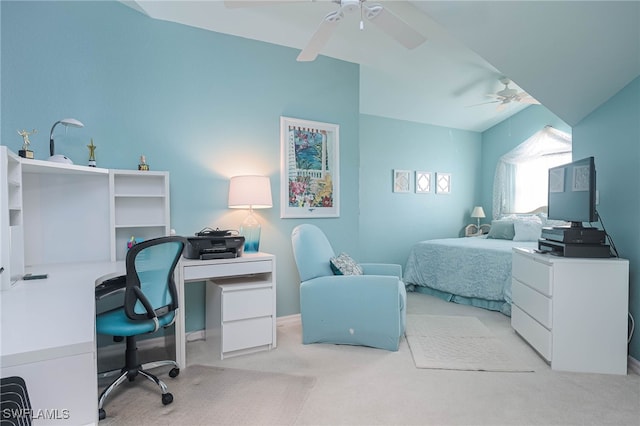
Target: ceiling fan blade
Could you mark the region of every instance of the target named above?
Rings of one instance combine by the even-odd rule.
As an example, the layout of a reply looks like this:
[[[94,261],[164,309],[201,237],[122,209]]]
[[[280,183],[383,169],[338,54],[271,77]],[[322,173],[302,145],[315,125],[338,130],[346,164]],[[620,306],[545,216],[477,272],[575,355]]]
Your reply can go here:
[[[365,12],[365,17],[376,25],[382,30],[408,49],[413,49],[426,41],[426,38],[398,17],[390,12],[382,6],[375,4],[373,5],[361,4]]]
[[[504,102],[497,106],[496,111],[500,112],[506,109],[508,105],[509,104]]]
[[[325,17],[316,31],[305,47],[300,53],[297,58],[297,61],[302,62],[312,61],[315,60],[319,52],[325,45],[333,33],[338,24],[345,15],[340,11],[336,11],[329,14]]]
[[[540,102],[535,99],[525,92],[519,92],[517,96],[518,102],[526,104],[540,104]]]
[[[501,100],[493,100],[495,101],[491,101],[475,104],[471,105],[467,105],[467,107],[472,107],[484,105],[489,104],[495,103],[502,102]]]

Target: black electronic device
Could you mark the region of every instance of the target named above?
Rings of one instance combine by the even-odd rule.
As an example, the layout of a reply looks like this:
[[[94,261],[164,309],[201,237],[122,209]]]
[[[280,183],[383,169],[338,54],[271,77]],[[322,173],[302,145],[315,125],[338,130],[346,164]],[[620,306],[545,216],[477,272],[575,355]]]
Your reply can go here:
[[[597,228],[589,227],[570,227],[542,227],[541,236],[544,239],[562,243],[575,244],[605,244],[606,233],[604,231]]]
[[[195,234],[196,236],[203,237],[223,237],[227,236],[232,235],[233,231],[227,230],[220,230],[219,228],[213,229],[209,228],[205,228]]]
[[[48,274],[34,274],[28,273],[23,276],[23,280],[33,280],[44,279],[48,278]]]
[[[596,173],[594,156],[549,169],[548,194],[548,218],[554,220],[560,220],[571,222],[571,226],[575,228],[581,228],[584,222],[594,222],[598,220],[596,209]]]
[[[242,256],[244,248],[245,238],[242,236],[225,235],[227,236],[201,236],[187,237],[189,244],[185,245],[184,257],[188,259],[199,259],[203,260],[210,259],[214,259],[233,258]]]
[[[573,244],[554,241],[543,239],[539,239],[538,244],[538,248],[539,252],[560,256],[572,258],[607,258],[611,257],[610,246],[605,244],[584,244],[586,243]]]

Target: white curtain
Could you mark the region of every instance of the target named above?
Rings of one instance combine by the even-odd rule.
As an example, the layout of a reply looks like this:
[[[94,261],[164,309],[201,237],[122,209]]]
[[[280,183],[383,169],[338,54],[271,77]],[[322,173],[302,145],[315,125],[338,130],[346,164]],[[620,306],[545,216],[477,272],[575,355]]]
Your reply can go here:
[[[494,179],[493,194],[493,218],[496,219],[506,213],[514,212],[515,188],[515,180],[516,168],[518,164],[533,160],[539,157],[571,152],[572,146],[571,135],[556,129],[550,126],[546,126],[521,144],[500,158],[497,165]]]

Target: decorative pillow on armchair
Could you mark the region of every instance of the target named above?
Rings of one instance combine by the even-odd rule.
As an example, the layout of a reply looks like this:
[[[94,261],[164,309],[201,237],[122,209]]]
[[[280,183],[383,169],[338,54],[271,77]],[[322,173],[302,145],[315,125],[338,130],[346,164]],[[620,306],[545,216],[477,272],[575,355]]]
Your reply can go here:
[[[331,268],[335,275],[363,275],[363,272],[361,268],[350,256],[345,253],[342,253],[336,257],[330,258],[330,264]]]

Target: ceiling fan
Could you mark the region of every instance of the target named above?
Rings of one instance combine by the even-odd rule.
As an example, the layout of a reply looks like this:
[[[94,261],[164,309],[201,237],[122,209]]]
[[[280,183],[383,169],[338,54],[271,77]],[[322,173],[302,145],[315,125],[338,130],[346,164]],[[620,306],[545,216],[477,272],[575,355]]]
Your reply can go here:
[[[317,30],[297,57],[297,61],[305,62],[314,60],[326,44],[345,14],[360,12],[360,29],[364,30],[364,18],[378,26],[384,32],[408,49],[412,49],[427,41],[425,37],[397,16],[378,3],[368,4],[367,0],[330,0],[340,7],[336,10],[326,15],[321,22]],[[225,5],[231,8],[256,5],[257,2],[249,1],[225,1]]]
[[[506,77],[501,77],[500,81],[505,87],[501,90],[492,94],[488,94],[486,95],[495,99],[495,100],[478,104],[473,106],[495,103],[499,103],[496,109],[497,111],[501,111],[508,107],[510,103],[535,104],[539,104],[541,103],[525,92],[524,91],[518,92],[518,90],[509,87],[511,80]]]

